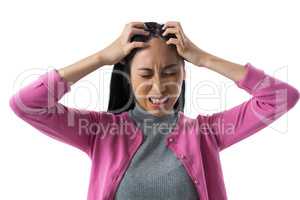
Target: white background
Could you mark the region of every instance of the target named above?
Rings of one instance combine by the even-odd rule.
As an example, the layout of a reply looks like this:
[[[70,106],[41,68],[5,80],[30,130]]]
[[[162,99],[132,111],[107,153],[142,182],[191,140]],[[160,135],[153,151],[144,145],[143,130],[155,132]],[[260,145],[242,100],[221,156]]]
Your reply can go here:
[[[56,0],[46,1],[29,0],[25,1],[10,0],[0,2],[0,31],[1,101],[0,176],[0,199],[7,200],[25,199],[36,200],[64,199],[81,200],[86,198],[89,180],[90,164],[89,158],[79,150],[45,136],[16,116],[9,107],[9,97],[15,93],[22,84],[29,82],[41,74],[52,68],[61,68],[104,48],[119,36],[125,24],[131,21],[154,21],[162,23],[169,21],[179,21],[188,37],[202,49],[220,57],[242,64],[249,62],[258,68],[285,81],[299,89],[300,83],[299,75],[300,63],[299,56],[300,36],[299,21],[300,17],[299,6],[293,0],[269,1],[232,1],[201,0],[169,1],[61,1]],[[299,118],[299,103],[292,110],[263,130],[221,152],[221,157],[228,198],[235,200],[271,199],[275,200],[290,199],[300,199],[299,181],[300,177],[300,164],[299,160],[300,146]],[[210,113],[232,107],[250,98],[246,92],[236,87],[233,82],[214,72],[186,63],[187,74],[186,115],[192,117],[200,113]],[[66,105],[99,110],[106,110],[108,101],[109,83],[111,66],[106,66],[85,77],[73,86],[71,90],[61,101]],[[209,83],[219,88],[215,98],[201,98],[201,95],[210,93],[204,88],[198,91],[200,83]]]

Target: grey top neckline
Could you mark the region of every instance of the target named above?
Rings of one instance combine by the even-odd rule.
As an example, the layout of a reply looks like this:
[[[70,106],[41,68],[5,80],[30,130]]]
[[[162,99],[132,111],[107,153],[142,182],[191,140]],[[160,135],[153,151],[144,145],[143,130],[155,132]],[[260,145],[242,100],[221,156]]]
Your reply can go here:
[[[154,115],[149,112],[143,108],[136,102],[135,105],[135,107],[131,110],[130,111],[131,116],[139,122],[142,123],[146,120],[150,122],[159,122],[172,121],[172,119],[174,119],[178,116],[178,112],[175,112],[175,111],[173,108],[172,111],[165,115],[160,117]]]

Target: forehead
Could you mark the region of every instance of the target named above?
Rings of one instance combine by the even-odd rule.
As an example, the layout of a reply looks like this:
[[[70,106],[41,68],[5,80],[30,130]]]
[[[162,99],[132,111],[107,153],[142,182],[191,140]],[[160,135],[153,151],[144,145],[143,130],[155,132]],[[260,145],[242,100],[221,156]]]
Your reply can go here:
[[[168,45],[162,40],[158,38],[152,38],[152,39],[148,41],[149,45],[149,47],[147,47],[138,51],[133,58],[131,64],[133,68],[139,67],[164,66],[175,63],[179,63],[179,57],[175,48]]]

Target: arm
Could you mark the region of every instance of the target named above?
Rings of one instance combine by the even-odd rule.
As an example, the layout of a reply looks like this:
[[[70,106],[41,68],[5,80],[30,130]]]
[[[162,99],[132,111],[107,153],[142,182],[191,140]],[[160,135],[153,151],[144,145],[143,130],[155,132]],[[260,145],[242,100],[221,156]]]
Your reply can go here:
[[[165,23],[164,28],[166,28],[163,35],[171,33],[176,35],[176,39],[170,38],[166,44],[175,44],[178,54],[186,60],[198,66],[207,68],[221,74],[234,81],[239,88],[243,89],[253,96],[252,98],[230,109],[204,117],[199,114],[197,118],[199,126],[203,126],[210,131],[209,137],[216,141],[217,148],[221,150],[247,137],[265,127],[277,119],[293,107],[299,99],[299,91],[290,85],[266,74],[261,70],[248,63],[244,66],[231,62],[208,53],[198,47],[185,35],[179,22],[170,21]]]
[[[59,75],[71,85],[73,84],[85,76],[101,67],[101,66],[105,65],[105,62],[102,56],[102,51],[99,51],[79,61],[58,70]]]
[[[54,69],[42,75],[36,80],[21,89],[11,97],[9,103],[11,108],[16,115],[40,131],[53,138],[78,148],[91,156],[93,139],[93,135],[90,129],[86,128],[87,123],[92,123],[97,121],[99,113],[92,111],[84,110],[80,110],[73,108],[66,107],[58,102],[64,94],[70,91],[70,85],[67,80],[74,81],[88,73],[102,66],[101,60],[97,60],[95,55],[94,55],[76,63],[75,65],[58,70]],[[60,75],[61,72],[64,76]]]
[[[271,123],[287,112],[296,104],[299,99],[299,91],[295,88],[287,83],[277,79],[265,73],[261,70],[248,63],[244,67],[215,57],[211,59],[205,60],[205,64],[201,65],[206,67],[222,74],[232,79],[239,88],[243,89],[252,96],[250,99],[230,109],[207,116],[205,120],[208,125],[210,133],[214,135],[219,150],[222,150],[257,132]]]
[[[196,64],[197,66],[201,66],[213,71],[214,71],[236,82],[244,77],[246,73],[246,70],[244,66],[236,63],[234,63],[206,52],[201,49],[200,48],[197,52],[198,58],[197,57],[198,62]]]
[[[99,134],[99,126],[94,126],[100,123],[106,123],[107,117],[111,116],[111,113],[103,112],[97,112],[66,107],[58,102],[64,94],[70,91],[70,86],[86,75],[105,65],[111,65],[119,62],[130,53],[132,49],[146,47],[147,43],[137,41],[129,42],[130,37],[135,34],[149,34],[143,30],[144,25],[143,22],[132,22],[125,26],[120,36],[115,41],[105,48],[100,51],[77,62],[71,65],[58,70],[53,70],[41,76],[35,81],[20,90],[10,98],[10,107],[19,117],[47,135],[63,142],[67,143],[80,149],[86,153],[91,157],[95,134]]]

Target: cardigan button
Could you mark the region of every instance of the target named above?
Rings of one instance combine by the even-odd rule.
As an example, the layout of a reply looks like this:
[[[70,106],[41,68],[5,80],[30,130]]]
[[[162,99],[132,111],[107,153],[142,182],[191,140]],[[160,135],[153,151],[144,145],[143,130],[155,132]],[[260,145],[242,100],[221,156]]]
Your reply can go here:
[[[199,181],[196,179],[194,179],[194,183],[197,184],[199,184]]]
[[[185,159],[186,158],[184,154],[180,154],[179,157],[181,159]]]
[[[168,140],[170,143],[174,141],[174,139],[173,138],[169,138]]]

